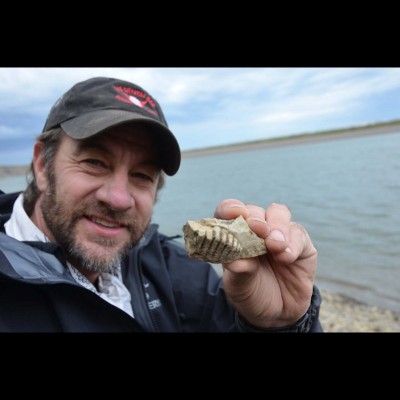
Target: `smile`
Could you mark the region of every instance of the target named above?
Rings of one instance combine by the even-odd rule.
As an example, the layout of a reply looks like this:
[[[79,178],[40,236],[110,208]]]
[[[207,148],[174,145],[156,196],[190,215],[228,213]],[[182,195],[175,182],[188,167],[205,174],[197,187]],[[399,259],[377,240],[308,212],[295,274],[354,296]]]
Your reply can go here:
[[[90,220],[102,226],[110,228],[116,228],[123,227],[123,225],[113,222],[96,217],[89,217]]]

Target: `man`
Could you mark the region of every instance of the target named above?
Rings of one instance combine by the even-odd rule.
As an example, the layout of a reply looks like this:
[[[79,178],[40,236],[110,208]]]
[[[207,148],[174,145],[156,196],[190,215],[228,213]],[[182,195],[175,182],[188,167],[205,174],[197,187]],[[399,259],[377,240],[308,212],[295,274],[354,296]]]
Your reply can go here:
[[[113,331],[179,332],[207,331],[225,332],[297,332],[322,331],[318,319],[320,300],[319,292],[313,285],[317,262],[317,253],[306,230],[292,221],[288,207],[273,203],[266,209],[234,199],[225,200],[217,206],[214,216],[223,219],[232,219],[242,215],[252,231],[265,240],[268,254],[250,259],[243,259],[224,264],[224,274],[220,279],[210,264],[189,258],[182,246],[158,232],[156,226],[150,223],[158,191],[163,186],[165,175],[174,176],[180,165],[180,148],[168,126],[158,102],[147,92],[133,83],[110,78],[92,78],[75,85],[55,103],[49,114],[42,133],[34,145],[30,184],[23,193],[0,195],[0,331],[49,331],[100,332]]]

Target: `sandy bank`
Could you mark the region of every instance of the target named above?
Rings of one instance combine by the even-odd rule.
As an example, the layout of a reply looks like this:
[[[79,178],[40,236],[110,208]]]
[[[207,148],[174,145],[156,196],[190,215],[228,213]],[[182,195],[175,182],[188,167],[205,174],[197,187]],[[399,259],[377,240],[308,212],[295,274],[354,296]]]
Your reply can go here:
[[[364,127],[358,127],[324,132],[290,136],[285,138],[261,140],[252,142],[245,142],[237,144],[218,146],[195,150],[183,151],[182,156],[183,158],[188,157],[198,156],[248,150],[289,146],[296,145],[319,142],[331,141],[336,140],[367,136],[390,133],[396,133],[400,132],[400,122],[395,122],[372,125]]]
[[[352,127],[344,129],[305,134],[295,135],[277,139],[270,139],[239,143],[205,148],[202,149],[182,151],[182,158],[239,151],[263,148],[270,148],[297,145],[311,143],[328,141],[381,134],[400,132],[400,120],[396,120],[383,123],[373,124],[362,127]],[[0,178],[4,177],[25,175],[28,170],[29,165],[0,166]]]
[[[13,166],[0,166],[0,178],[6,177],[27,175],[25,174],[27,173],[29,166],[27,165],[17,165]]]

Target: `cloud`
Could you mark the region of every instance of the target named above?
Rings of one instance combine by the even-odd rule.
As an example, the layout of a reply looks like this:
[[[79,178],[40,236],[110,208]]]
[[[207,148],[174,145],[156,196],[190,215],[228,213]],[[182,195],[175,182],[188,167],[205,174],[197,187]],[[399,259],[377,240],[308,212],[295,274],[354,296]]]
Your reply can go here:
[[[48,112],[54,102],[75,83],[94,76],[110,76],[134,82],[146,89],[158,100],[171,127],[183,149],[195,148],[298,133],[377,121],[383,118],[400,118],[396,107],[383,107],[380,102],[387,98],[396,104],[400,104],[400,68],[394,68],[19,68],[15,69],[1,68],[0,73],[0,138],[32,136],[41,130]]]
[[[18,133],[18,129],[9,126],[1,125],[0,126],[0,137],[4,137],[3,138],[7,137],[11,137]]]

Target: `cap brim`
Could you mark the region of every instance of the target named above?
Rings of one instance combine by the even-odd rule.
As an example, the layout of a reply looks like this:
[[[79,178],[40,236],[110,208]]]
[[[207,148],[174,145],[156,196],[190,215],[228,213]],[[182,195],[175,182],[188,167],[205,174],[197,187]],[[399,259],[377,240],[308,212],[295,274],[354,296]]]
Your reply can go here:
[[[84,114],[61,123],[61,128],[71,137],[78,140],[87,138],[100,133],[107,129],[129,122],[142,122],[148,124],[159,140],[162,147],[160,153],[162,157],[161,166],[166,174],[172,176],[178,171],[181,160],[181,154],[179,145],[173,133],[164,125],[151,118],[146,117],[138,113],[115,109],[107,109]]]

